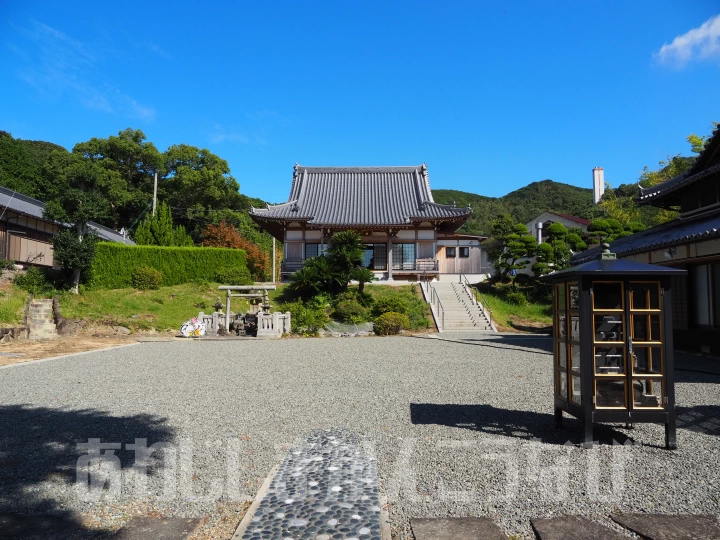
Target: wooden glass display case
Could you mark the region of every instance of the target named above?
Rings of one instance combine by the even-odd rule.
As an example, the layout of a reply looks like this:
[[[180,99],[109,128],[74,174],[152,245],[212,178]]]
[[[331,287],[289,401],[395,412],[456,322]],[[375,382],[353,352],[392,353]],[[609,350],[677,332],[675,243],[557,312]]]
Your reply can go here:
[[[686,274],[683,270],[616,259],[607,249],[602,259],[545,276],[553,285],[554,306],[553,331],[554,354],[555,416],[559,425],[564,411],[583,420],[585,428],[585,447],[593,447],[593,422],[635,423],[648,422],[665,424],[666,448],[676,448],[670,276]]]

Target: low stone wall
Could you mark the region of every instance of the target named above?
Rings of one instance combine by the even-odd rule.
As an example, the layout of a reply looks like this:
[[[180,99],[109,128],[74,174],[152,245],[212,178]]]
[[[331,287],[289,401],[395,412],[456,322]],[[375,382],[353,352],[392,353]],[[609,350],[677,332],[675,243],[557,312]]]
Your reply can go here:
[[[25,340],[28,339],[28,327],[24,326],[20,326],[17,327],[0,328],[0,343],[7,343],[13,341]]]

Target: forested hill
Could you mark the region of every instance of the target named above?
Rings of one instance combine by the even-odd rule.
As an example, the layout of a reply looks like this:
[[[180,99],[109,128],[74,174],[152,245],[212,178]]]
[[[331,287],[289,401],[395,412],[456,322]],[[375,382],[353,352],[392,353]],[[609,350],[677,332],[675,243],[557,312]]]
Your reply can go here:
[[[521,223],[526,223],[544,211],[549,210],[588,219],[596,217],[600,211],[593,203],[593,190],[547,180],[543,180],[529,184],[502,197],[494,198],[456,190],[432,190],[435,202],[442,204],[455,204],[459,207],[471,206],[473,213],[466,223],[459,231],[469,234],[480,234],[489,235],[491,222],[497,215],[507,213]]]
[[[67,154],[67,150],[61,146],[50,142],[15,139],[7,132],[0,131],[0,185],[35,198],[42,198],[43,190],[38,180],[42,168],[51,152],[55,150]]]

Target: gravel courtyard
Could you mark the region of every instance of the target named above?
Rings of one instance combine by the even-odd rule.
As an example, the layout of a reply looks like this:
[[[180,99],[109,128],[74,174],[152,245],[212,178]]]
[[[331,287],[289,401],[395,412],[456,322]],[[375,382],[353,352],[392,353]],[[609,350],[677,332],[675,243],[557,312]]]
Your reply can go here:
[[[618,425],[595,429],[602,445],[590,451],[574,446],[581,440],[580,423],[567,418],[564,430],[554,429],[552,394],[552,362],[549,339],[514,335],[443,334],[443,341],[435,337],[288,339],[273,341],[183,341],[151,343],[0,369],[0,511],[80,513],[91,526],[116,527],[132,515],[142,513],[198,517],[212,514],[225,503],[253,496],[269,472],[287,453],[315,429],[344,428],[363,438],[366,450],[376,456],[381,491],[387,498],[394,538],[410,538],[408,521],[413,517],[490,516],[510,535],[532,538],[529,518],[581,513],[614,528],[607,515],[612,512],[693,513],[720,514],[720,377],[720,364],[682,354],[677,363],[678,451],[665,451],[663,426],[639,425],[629,431]],[[122,473],[114,478],[112,468],[96,467],[96,471],[110,476],[110,488],[98,501],[76,486],[76,462],[88,452],[75,446],[93,439],[123,445],[116,450]],[[147,445],[165,442],[169,448],[153,453],[147,475],[134,464],[136,439],[147,439]]]

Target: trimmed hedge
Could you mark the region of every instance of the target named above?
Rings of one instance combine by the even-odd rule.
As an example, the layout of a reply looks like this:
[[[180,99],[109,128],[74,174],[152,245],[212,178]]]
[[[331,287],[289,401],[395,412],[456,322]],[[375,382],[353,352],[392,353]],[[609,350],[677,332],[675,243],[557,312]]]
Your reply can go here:
[[[203,280],[213,279],[219,271],[229,271],[237,269],[247,272],[246,254],[243,250],[219,248],[136,246],[123,245],[118,243],[102,242],[97,244],[95,257],[90,271],[89,282],[90,287],[114,289],[132,287],[135,270],[143,266],[155,269],[162,273],[163,286],[171,286]]]

